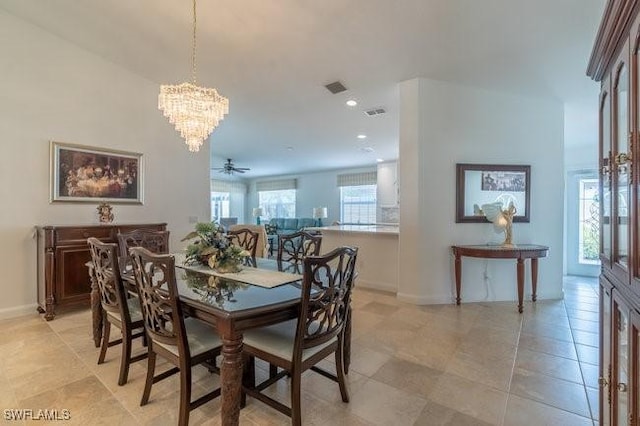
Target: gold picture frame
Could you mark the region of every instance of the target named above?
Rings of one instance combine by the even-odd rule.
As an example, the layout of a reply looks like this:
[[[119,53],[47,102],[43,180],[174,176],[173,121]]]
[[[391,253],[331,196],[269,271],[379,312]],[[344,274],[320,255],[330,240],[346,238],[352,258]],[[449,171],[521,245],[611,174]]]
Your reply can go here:
[[[143,154],[137,153],[52,141],[50,141],[50,202],[80,202],[105,203],[143,204],[143,191],[144,173]]]

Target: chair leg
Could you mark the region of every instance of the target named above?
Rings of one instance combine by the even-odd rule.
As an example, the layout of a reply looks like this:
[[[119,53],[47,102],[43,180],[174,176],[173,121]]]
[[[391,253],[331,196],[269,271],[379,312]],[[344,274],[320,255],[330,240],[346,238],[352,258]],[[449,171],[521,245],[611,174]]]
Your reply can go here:
[[[271,378],[275,377],[278,373],[278,368],[276,365],[270,364],[269,367],[269,378]]]
[[[301,409],[301,371],[295,367],[291,372],[291,422],[292,426],[301,426],[302,422],[301,421],[302,416]]]
[[[255,388],[256,379],[255,381],[255,357],[254,357],[245,353],[243,355],[244,366],[243,371],[243,378],[242,380],[244,388],[245,387],[250,389]],[[246,405],[246,394],[243,388],[241,399],[241,408],[244,408]]]
[[[181,365],[180,370],[180,399],[179,418],[178,422],[179,426],[188,426],[191,401],[191,382],[192,378],[191,373],[191,367],[185,362],[186,365]]]
[[[118,383],[121,386],[127,383],[129,369],[131,361],[132,340],[131,331],[123,327],[122,334],[122,353],[121,358],[120,371]]]
[[[143,406],[147,404],[149,399],[151,389],[153,382],[155,370],[156,358],[156,353],[150,348],[148,355],[148,362],[146,380],[144,389],[143,394],[140,405]]]
[[[104,361],[109,343],[110,336],[111,324],[107,318],[103,318],[103,335],[101,348],[97,364],[102,364]]]
[[[339,338],[338,348],[335,353],[336,369],[336,375],[340,389],[342,401],[346,403],[349,402],[349,394],[347,385],[346,381],[344,365],[344,338]]]

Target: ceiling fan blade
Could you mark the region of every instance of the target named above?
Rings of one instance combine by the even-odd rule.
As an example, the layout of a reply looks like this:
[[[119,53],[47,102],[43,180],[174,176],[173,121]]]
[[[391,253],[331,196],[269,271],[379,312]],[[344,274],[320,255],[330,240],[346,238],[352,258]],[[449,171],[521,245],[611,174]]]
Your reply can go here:
[[[240,173],[245,173],[245,171],[240,169],[234,169],[235,172]]]

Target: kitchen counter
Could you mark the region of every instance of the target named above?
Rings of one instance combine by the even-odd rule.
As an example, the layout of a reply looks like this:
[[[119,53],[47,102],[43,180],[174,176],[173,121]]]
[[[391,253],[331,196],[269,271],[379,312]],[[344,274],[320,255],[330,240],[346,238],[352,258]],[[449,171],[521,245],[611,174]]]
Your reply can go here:
[[[345,246],[351,246],[358,247],[358,253],[356,267],[358,274],[356,285],[360,287],[364,287],[396,293],[398,285],[398,271],[399,261],[398,256],[399,228],[397,224],[378,224],[374,225],[339,225],[311,228],[310,230],[322,232],[323,237],[321,247],[321,252],[326,253],[338,247]]]
[[[399,231],[399,225],[395,224],[377,224],[375,225],[337,225],[321,227],[307,228],[309,230],[318,231],[324,233],[342,232],[346,233],[350,232],[357,233],[386,234],[393,234],[398,235]]]

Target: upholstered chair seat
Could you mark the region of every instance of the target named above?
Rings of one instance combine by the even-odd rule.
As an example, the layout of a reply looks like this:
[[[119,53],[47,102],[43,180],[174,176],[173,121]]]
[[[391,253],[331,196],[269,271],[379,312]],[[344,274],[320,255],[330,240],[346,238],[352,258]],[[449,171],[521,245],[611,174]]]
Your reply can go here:
[[[187,335],[187,341],[190,353],[193,356],[197,356],[205,352],[212,351],[220,347],[222,344],[221,340],[208,324],[206,324],[199,320],[192,318],[185,318],[184,323]],[[154,340],[154,344],[162,347],[177,356],[179,355],[177,345],[168,345]]]
[[[243,341],[245,345],[248,345],[257,350],[263,351],[277,356],[284,359],[293,359],[294,347],[297,325],[298,320],[294,319],[289,321],[258,329],[252,329],[245,331]],[[302,350],[302,362],[310,358],[324,349],[329,346],[336,343],[337,337],[333,337],[326,343]]]

